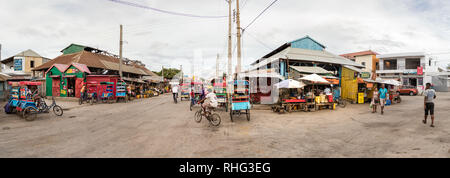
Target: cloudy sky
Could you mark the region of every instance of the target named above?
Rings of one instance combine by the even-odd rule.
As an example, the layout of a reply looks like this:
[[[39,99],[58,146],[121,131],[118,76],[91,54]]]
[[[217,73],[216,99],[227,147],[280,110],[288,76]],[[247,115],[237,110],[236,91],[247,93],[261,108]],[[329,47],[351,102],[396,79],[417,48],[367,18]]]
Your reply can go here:
[[[60,50],[72,43],[82,44],[103,49],[118,55],[119,43],[119,25],[124,24],[124,56],[133,59],[142,60],[151,70],[160,70],[162,66],[179,68],[182,64],[186,73],[190,73],[194,63],[196,71],[203,71],[202,75],[212,75],[215,70],[216,55],[220,54],[220,70],[226,69],[228,18],[197,18],[172,15],[141,8],[133,7],[104,0],[0,0],[0,42],[2,46],[2,59],[13,55],[29,48],[48,58],[54,58],[61,54]],[[308,35],[325,45],[330,52],[340,54],[371,49],[379,53],[389,53],[421,51],[434,54],[445,65],[450,62],[450,1],[445,0],[279,0],[272,7],[247,29],[243,37],[243,68],[247,68],[250,63],[286,42],[294,40]],[[223,0],[122,0],[142,5],[170,11],[207,16],[221,16],[228,15],[228,4]],[[266,7],[274,0],[240,0],[241,8],[241,26],[245,27]],[[237,33],[234,25],[233,33]]]

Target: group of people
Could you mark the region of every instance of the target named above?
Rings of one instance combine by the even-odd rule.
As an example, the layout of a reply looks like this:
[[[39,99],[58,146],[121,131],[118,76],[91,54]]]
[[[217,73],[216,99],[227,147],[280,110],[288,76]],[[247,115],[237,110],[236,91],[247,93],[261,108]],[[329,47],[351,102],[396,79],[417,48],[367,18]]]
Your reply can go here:
[[[424,109],[425,113],[423,123],[427,124],[428,115],[432,116],[431,117],[431,123],[430,127],[435,127],[434,124],[434,99],[436,99],[436,94],[435,90],[431,87],[431,83],[427,83],[426,86],[424,94]],[[382,84],[380,91],[376,88],[374,89],[372,101],[371,103],[372,107],[372,113],[376,113],[377,111],[377,107],[379,104],[381,108],[381,112],[382,116],[384,113],[384,109],[386,102],[388,94],[388,90],[386,89],[384,84]]]
[[[387,97],[388,95],[388,91],[384,84],[383,83],[379,91],[378,88],[375,87],[373,93],[373,95],[371,103],[372,109],[372,113],[376,113],[377,111],[377,106],[380,105],[381,112],[382,116],[384,113],[384,109],[386,102]]]

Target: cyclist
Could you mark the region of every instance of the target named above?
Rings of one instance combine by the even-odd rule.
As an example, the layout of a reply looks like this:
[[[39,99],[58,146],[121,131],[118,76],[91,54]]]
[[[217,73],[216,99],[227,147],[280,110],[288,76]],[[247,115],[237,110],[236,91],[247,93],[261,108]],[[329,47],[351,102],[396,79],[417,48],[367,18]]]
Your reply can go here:
[[[202,107],[206,112],[208,108],[216,108],[218,107],[218,103],[216,94],[213,91],[212,93],[212,89],[208,89],[208,93],[207,93],[206,97],[200,100],[199,103],[203,103],[202,106]]]

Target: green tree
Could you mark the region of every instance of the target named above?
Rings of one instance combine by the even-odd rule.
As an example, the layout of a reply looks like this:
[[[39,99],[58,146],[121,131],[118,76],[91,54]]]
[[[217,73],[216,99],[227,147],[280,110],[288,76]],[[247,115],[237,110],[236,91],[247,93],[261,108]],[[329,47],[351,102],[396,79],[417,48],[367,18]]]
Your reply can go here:
[[[164,71],[164,78],[169,79],[173,79],[173,78],[176,74],[180,73],[180,70],[179,69],[171,68],[165,68],[163,69]],[[155,71],[153,72],[160,76],[162,76],[162,71],[157,72]]]

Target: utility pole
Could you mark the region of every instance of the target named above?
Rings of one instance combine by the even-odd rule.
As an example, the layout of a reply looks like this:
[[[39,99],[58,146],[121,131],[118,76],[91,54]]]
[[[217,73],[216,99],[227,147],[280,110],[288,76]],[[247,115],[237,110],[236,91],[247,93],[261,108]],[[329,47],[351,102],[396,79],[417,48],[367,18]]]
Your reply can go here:
[[[239,2],[239,0],[236,0],[237,7],[236,11],[236,15],[237,31],[237,61],[236,74],[239,74],[241,71],[241,34],[240,19]]]
[[[217,54],[216,65],[216,78],[220,77],[219,76],[219,56],[220,58],[219,54]]]
[[[162,81],[164,84],[164,66],[162,66],[162,71],[161,69],[162,77]]]
[[[122,60],[123,55],[122,57],[123,40],[123,27],[124,26],[120,25],[120,43],[119,58],[120,58],[119,61],[119,73],[121,82],[123,80],[122,77],[123,77],[122,70],[122,66],[123,58]]]
[[[232,0],[228,0],[229,8],[229,23],[228,40],[228,70],[227,79],[226,83],[232,82],[231,81],[232,73]],[[226,85],[228,86],[227,91],[228,97],[231,96],[231,85]]]
[[[2,49],[2,45],[0,43],[0,62],[2,58],[1,57],[2,52],[1,54],[2,50],[1,52]],[[0,73],[2,70],[2,63],[0,63]]]
[[[180,67],[181,79],[181,83],[184,83],[184,78],[183,67],[181,64]]]

